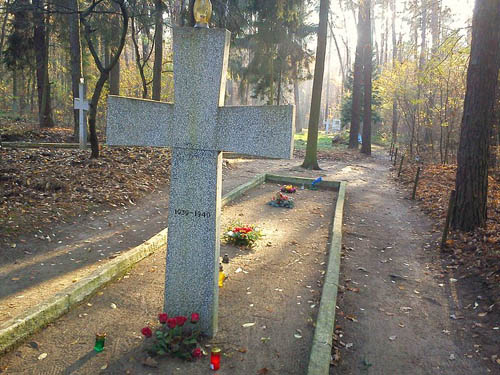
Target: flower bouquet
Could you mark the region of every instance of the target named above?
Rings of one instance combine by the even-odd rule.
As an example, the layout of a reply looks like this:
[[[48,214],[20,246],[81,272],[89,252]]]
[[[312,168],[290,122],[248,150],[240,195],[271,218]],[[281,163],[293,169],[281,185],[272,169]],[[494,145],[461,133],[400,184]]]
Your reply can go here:
[[[154,331],[148,326],[144,327],[141,332],[151,344],[147,350],[150,355],[165,356],[170,355],[187,360],[194,360],[202,357],[203,353],[198,343],[200,332],[198,328],[199,314],[195,313],[191,314],[190,323],[186,325],[188,320],[185,316],[170,317],[165,313],[160,313],[158,318],[161,325]]]
[[[278,192],[276,195],[268,204],[274,207],[294,208],[294,202],[291,198],[286,195],[281,193],[282,192]]]
[[[255,226],[251,225],[244,226],[238,223],[229,226],[223,235],[223,239],[228,243],[233,244],[237,246],[241,246],[250,247],[254,246],[255,242],[262,237],[260,230],[256,229]]]
[[[286,193],[295,193],[297,189],[292,185],[285,185],[281,187],[281,192]]]

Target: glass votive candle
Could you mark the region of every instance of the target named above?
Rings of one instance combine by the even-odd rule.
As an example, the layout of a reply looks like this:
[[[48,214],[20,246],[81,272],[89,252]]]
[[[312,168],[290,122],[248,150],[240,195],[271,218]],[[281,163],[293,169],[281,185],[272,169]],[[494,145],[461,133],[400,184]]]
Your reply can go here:
[[[97,352],[101,352],[103,351],[106,337],[106,333],[97,333],[96,336],[94,350]]]
[[[220,368],[221,350],[218,348],[214,348],[211,350],[210,361],[210,368],[213,370],[217,370]]]

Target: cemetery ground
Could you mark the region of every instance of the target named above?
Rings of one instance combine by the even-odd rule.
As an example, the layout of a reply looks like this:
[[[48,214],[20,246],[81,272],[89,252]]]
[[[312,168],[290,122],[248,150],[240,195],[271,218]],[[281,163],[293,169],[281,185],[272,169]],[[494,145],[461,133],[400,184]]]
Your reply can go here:
[[[344,244],[331,374],[494,374],[499,368],[498,260],[496,234],[487,232],[468,239],[452,235],[444,253],[438,249],[448,179],[437,173],[424,174],[417,202],[409,200],[408,189],[394,180],[386,152],[378,149],[371,159],[338,148],[319,152],[322,171],[313,172],[301,170],[302,152],[298,149],[295,160],[227,160],[224,169],[224,193],[264,172],[348,181],[344,223]],[[167,153],[157,149],[148,151],[127,149],[112,151],[97,161],[89,161],[87,153],[75,150],[1,150],[2,189],[14,183],[23,187],[20,191],[10,188],[6,208],[26,211],[15,224],[4,221],[11,229],[2,233],[0,261],[1,273],[0,322],[45,299],[47,295],[72,283],[100,264],[149,238],[164,228],[168,204]],[[236,217],[263,225],[267,236],[251,251],[222,246],[221,252],[230,254],[229,278],[220,292],[220,331],[214,340],[224,351],[220,374],[304,374],[322,280],[333,199],[332,193],[307,191],[297,194],[298,205],[294,210],[274,209],[265,204],[277,187],[269,183],[246,193],[244,197],[223,210],[223,221]],[[124,278],[110,284],[67,314],[0,358],[0,371],[7,374],[57,374],[62,373],[145,374],[166,373],[193,374],[209,372],[207,358],[188,364],[166,359],[144,366],[140,330],[148,322],[154,323],[163,303],[164,252],[160,251],[137,264]],[[69,187],[51,190],[51,181],[26,186],[26,162],[35,163],[41,172],[37,178],[55,178]],[[94,334],[104,326],[108,334],[105,352],[98,354],[92,352]],[[493,206],[491,220],[496,217],[498,206]],[[410,179],[412,169],[407,169],[406,181]],[[257,323],[249,327],[241,327],[246,323]],[[83,183],[84,192],[76,189]],[[432,215],[421,213],[422,208]]]

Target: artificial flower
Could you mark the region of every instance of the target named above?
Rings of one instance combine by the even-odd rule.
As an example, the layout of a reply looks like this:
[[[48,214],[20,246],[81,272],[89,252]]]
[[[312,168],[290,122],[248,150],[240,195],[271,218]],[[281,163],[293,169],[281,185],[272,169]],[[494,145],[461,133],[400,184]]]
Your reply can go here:
[[[198,322],[200,317],[198,313],[192,313],[191,316],[191,323],[196,323]]]
[[[166,313],[162,313],[158,315],[159,322],[162,324],[166,324],[168,319],[168,315]]]
[[[144,336],[148,338],[152,336],[153,332],[152,332],[151,328],[147,327],[144,327],[141,331],[141,332]]]

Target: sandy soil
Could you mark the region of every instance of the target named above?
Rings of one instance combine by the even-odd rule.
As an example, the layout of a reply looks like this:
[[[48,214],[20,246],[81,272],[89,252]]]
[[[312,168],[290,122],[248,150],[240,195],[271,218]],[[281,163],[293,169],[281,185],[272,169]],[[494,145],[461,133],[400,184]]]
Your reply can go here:
[[[292,209],[274,208],[266,204],[280,187],[275,184],[266,184],[247,193],[241,201],[224,208],[222,219],[223,228],[235,220],[255,224],[262,229],[264,237],[254,249],[249,250],[223,245],[220,252],[229,254],[230,261],[225,270],[230,276],[220,293],[219,333],[208,345],[220,345],[224,354],[221,374],[253,374],[257,373],[280,374],[303,374],[306,369],[325,266],[328,238],[335,201],[334,192],[302,190],[295,193],[296,207]],[[205,374],[209,368],[208,357],[193,363],[184,363],[173,359],[159,360],[158,368],[145,368],[142,364],[145,354],[140,329],[149,322],[153,324],[162,306],[165,252],[163,251],[141,262],[123,279],[113,284],[32,338],[31,342],[1,359],[7,374],[97,374],[160,374],[168,373],[191,374]],[[91,352],[95,333],[102,330],[108,333],[107,350],[97,355]],[[47,357],[41,361],[36,358],[42,353],[47,353]],[[256,323],[251,327],[241,327],[246,323]],[[114,302],[116,309],[110,307]]]

